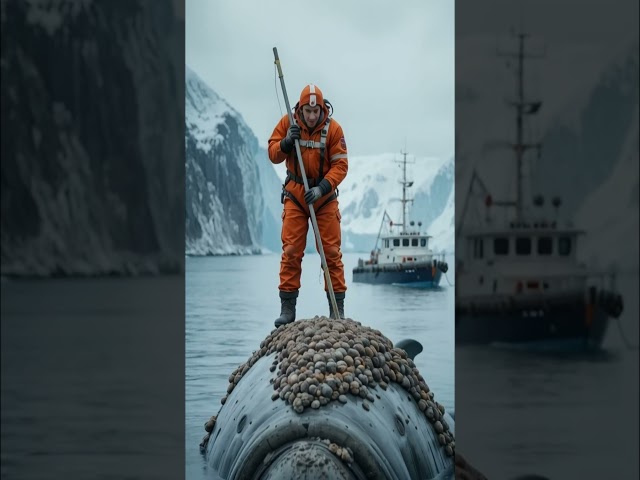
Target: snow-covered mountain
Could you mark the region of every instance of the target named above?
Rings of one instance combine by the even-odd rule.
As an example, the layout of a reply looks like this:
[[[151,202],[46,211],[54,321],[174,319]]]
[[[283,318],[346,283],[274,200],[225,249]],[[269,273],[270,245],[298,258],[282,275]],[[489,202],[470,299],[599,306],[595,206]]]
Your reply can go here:
[[[576,224],[587,231],[582,246],[581,255],[585,261],[601,268],[607,268],[614,265],[624,270],[639,268],[639,258],[637,238],[639,227],[639,146],[638,104],[636,102],[633,120],[626,132],[626,140],[623,144],[619,158],[611,174],[581,206],[576,217]],[[637,241],[629,241],[635,237]]]
[[[184,20],[177,18],[170,2],[151,3],[134,0],[125,4],[120,2],[2,2],[1,83],[2,150],[1,255],[2,275],[72,275],[132,274],[182,270],[184,264],[182,225],[183,166],[179,160],[183,156],[182,65],[181,39],[184,35]]]
[[[263,253],[272,252],[279,253],[282,251],[281,238],[281,229],[282,223],[281,219],[283,207],[281,200],[282,181],[279,177],[273,165],[268,158],[268,154],[265,148],[258,147],[254,159],[258,167],[263,202],[262,227],[262,249]]]
[[[279,214],[280,183],[264,149],[259,147],[257,139],[240,114],[223,99],[187,66],[185,72],[185,84],[186,220],[186,253],[191,255],[240,254],[260,253],[264,248],[272,250],[280,249],[279,236],[274,238],[274,228],[278,228]]]
[[[610,176],[623,153],[629,134],[628,128],[638,117],[638,43],[626,47],[604,70],[589,94],[582,108],[573,107],[570,112],[563,112],[551,121],[542,139],[543,153],[536,162],[532,174],[532,182],[537,192],[549,197],[558,194],[562,195],[564,208],[568,215],[575,214],[586,199],[588,192],[594,192],[602,182]],[[567,185],[568,178],[571,184]]]
[[[280,235],[282,205],[280,201],[281,181],[264,148],[258,145],[257,139],[240,114],[190,69],[186,67],[186,253],[192,255],[225,254],[240,254],[281,251]],[[402,194],[400,181],[402,177],[401,155],[382,154],[375,156],[350,156],[348,175],[339,188],[339,199],[342,216],[343,251],[368,251],[373,247],[385,209],[400,223],[402,214],[399,199]],[[453,232],[447,233],[445,226],[453,223],[453,158],[447,161],[430,158],[410,158],[406,174],[414,183],[407,195],[414,198],[414,204],[408,209],[409,219],[420,220],[426,227],[435,221],[445,237],[432,240],[434,247],[451,251],[453,247]],[[315,240],[310,226],[307,241],[307,252],[315,251]]]
[[[401,182],[403,174],[400,154],[386,153],[374,156],[353,156],[349,158],[349,168],[348,175],[339,188],[340,193],[339,198],[342,217],[343,251],[370,251],[373,247],[380,228],[385,209],[398,224],[402,221],[402,187]],[[415,182],[407,191],[407,198],[413,198],[415,202],[407,208],[407,220],[421,221],[427,232],[434,235],[432,244],[436,249],[453,251],[453,230],[447,241],[440,235],[435,235],[433,228],[444,229],[445,224],[453,222],[454,158],[447,160],[431,158],[407,157],[407,180]]]
[[[620,51],[603,70],[590,91],[582,108],[575,108],[554,120],[544,136],[544,156],[537,164],[533,182],[537,189],[548,194],[561,193],[566,214],[573,218],[575,224],[587,232],[581,240],[580,255],[587,263],[599,268],[607,268],[614,265],[623,270],[637,270],[639,263],[637,240],[639,224],[639,155],[638,118],[639,112],[638,81],[638,43],[633,43]]]
[[[452,255],[455,250],[455,189],[452,187],[446,205],[440,215],[429,225],[428,233],[433,236],[430,244],[432,249],[437,252],[445,251],[447,253]]]

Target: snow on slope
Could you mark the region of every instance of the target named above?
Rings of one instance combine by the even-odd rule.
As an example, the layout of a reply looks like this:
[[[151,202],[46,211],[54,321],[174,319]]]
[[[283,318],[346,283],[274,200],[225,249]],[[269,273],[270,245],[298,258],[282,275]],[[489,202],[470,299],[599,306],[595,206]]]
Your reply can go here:
[[[639,159],[638,106],[637,104],[634,119],[628,130],[627,136],[621,155],[608,179],[583,203],[576,217],[576,224],[587,231],[583,244],[582,256],[602,266],[615,263],[622,268],[638,268],[639,263],[638,246],[636,241],[630,242],[629,238],[637,237],[639,225]],[[603,245],[608,245],[612,248],[602,249]]]
[[[377,234],[385,209],[395,221],[402,222],[402,204],[399,200],[402,196],[402,166],[400,162],[402,158],[401,154],[385,153],[380,155],[370,156],[355,156],[349,158],[349,171],[347,177],[339,188],[340,194],[339,198],[342,215],[342,228],[357,234]],[[409,156],[407,167],[407,180],[414,181],[414,185],[407,191],[407,197],[412,197],[421,192],[428,191],[440,168],[445,165],[446,160],[420,157],[414,159]]]
[[[185,92],[187,97],[185,103],[185,115],[186,125],[190,132],[197,142],[196,147],[206,153],[210,152],[212,146],[225,140],[223,135],[218,132],[218,126],[224,124],[226,114],[241,119],[240,114],[236,111],[213,90],[204,83],[189,67],[185,67],[185,75],[186,85]]]
[[[430,242],[431,248],[436,252],[446,251],[447,254],[453,254],[455,246],[455,191],[454,187],[451,191],[445,208],[439,216],[431,224],[427,230],[429,234],[433,236]]]

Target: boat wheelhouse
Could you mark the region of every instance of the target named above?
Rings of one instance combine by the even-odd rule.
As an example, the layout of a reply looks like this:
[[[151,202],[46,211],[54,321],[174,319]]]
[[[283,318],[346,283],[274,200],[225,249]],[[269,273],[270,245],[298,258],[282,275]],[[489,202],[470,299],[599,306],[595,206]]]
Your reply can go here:
[[[480,294],[519,294],[560,293],[565,289],[581,286],[580,280],[582,269],[578,263],[576,255],[578,239],[585,232],[568,227],[559,228],[555,222],[511,222],[505,229],[478,229],[465,234],[465,251],[467,252],[462,273],[466,271],[477,271],[482,272],[475,280],[462,275],[460,288]]]
[[[403,219],[401,223],[394,223],[388,213],[384,212],[375,246],[370,255],[369,259],[358,259],[358,265],[353,270],[353,281],[357,283],[388,284],[401,284],[407,286],[425,288],[431,288],[439,286],[442,274],[447,272],[448,266],[444,259],[444,254],[436,254],[430,249],[429,241],[432,237],[425,232],[421,231],[422,223],[410,221],[407,229],[406,212],[406,204],[414,200],[406,197],[406,189],[412,186],[413,182],[406,180],[406,153],[403,153],[403,180],[399,183],[403,184],[403,195],[401,201],[403,205]]]
[[[456,230],[456,343],[539,343],[558,342],[598,348],[605,334],[609,317],[618,317],[623,309],[622,297],[615,292],[615,274],[611,272],[596,272],[588,269],[577,257],[578,243],[585,233],[559,217],[561,197],[554,197],[550,203],[556,212],[550,214],[542,195],[536,195],[529,203],[523,192],[525,178],[523,164],[525,153],[531,149],[540,152],[541,144],[526,141],[524,137],[524,119],[539,112],[542,102],[525,99],[523,80],[524,41],[527,35],[520,33],[516,72],[518,97],[509,104],[516,109],[516,139],[509,146],[514,153],[516,163],[515,200],[495,200],[477,172],[473,172]],[[471,227],[465,224],[469,203],[478,195],[484,199],[484,212]]]

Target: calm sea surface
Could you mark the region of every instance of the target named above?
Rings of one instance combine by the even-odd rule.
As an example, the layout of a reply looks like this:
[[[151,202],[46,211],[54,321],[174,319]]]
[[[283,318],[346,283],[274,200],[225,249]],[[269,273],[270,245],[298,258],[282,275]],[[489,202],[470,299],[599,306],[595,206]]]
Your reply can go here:
[[[187,258],[184,298],[182,277],[126,279],[70,279],[2,281],[2,478],[179,478],[161,462],[178,449],[184,451],[187,479],[204,479],[204,462],[198,448],[205,421],[219,410],[230,372],[249,357],[272,328],[280,307],[277,292],[279,256]],[[539,473],[554,479],[638,478],[638,350],[630,348],[624,342],[638,344],[638,276],[621,278],[619,284],[625,299],[625,314],[610,325],[602,353],[596,355],[539,353],[495,348],[459,347],[454,354],[454,324],[453,289],[444,278],[442,290],[434,291],[352,284],[350,273],[359,255],[345,254],[348,285],[346,315],[381,331],[393,341],[415,337],[425,348],[415,361],[440,402],[450,409],[455,404],[457,449],[491,479],[506,479],[522,473]],[[303,264],[303,285],[299,299],[298,318],[328,313],[318,255],[306,255]],[[176,340],[180,346],[185,338],[184,351],[176,361]],[[185,358],[185,385],[180,381]],[[186,324],[181,323],[186,305]]]
[[[194,480],[205,479],[204,460],[197,447],[205,433],[203,424],[220,409],[220,399],[226,392],[229,374],[240,364],[246,361],[274,327],[273,322],[280,312],[278,292],[279,255],[186,258],[186,459],[187,479]],[[348,289],[345,304],[345,315],[381,332],[394,342],[407,338],[418,340],[425,349],[416,358],[416,364],[440,403],[449,408],[454,407],[454,290],[443,276],[441,289],[433,291],[391,286],[352,284],[351,272],[360,254],[345,254],[343,258]],[[312,318],[316,315],[328,315],[328,304],[324,290],[324,277],[320,268],[320,257],[316,254],[305,254],[303,261],[302,286],[298,300],[297,319]],[[453,283],[454,273],[451,269],[446,275]]]
[[[596,354],[539,352],[490,347],[457,347],[455,359],[456,385],[456,448],[490,479],[507,479],[527,473],[544,475],[551,479],[639,479],[638,464],[639,393],[638,388],[638,276],[621,276],[618,285],[625,299],[625,311],[618,320],[612,320],[601,352]]]
[[[122,478],[177,479],[184,474],[183,448],[184,443],[183,416],[184,408],[183,359],[184,311],[183,278],[179,276],[137,278],[106,278],[2,280],[2,314],[1,479],[109,479]]]

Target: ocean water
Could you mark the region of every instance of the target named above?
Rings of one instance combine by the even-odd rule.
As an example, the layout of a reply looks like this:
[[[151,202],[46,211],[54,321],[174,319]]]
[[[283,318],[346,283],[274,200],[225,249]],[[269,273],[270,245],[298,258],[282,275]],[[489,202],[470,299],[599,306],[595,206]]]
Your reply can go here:
[[[186,325],[185,418],[186,478],[190,480],[206,479],[204,458],[199,451],[199,444],[205,434],[204,423],[221,408],[220,400],[226,393],[229,374],[239,365],[247,360],[274,327],[273,322],[280,312],[278,292],[279,255],[232,257],[194,257],[186,259]],[[345,302],[345,315],[381,332],[394,342],[410,337],[420,342],[425,350],[416,357],[415,363],[439,402],[449,409],[454,407],[454,290],[447,282],[455,277],[452,269],[444,276],[439,290],[424,290],[393,286],[352,284],[351,272],[360,254],[345,254],[343,258],[348,289]],[[306,254],[303,260],[302,284],[297,307],[297,319],[312,318],[316,315],[328,315],[328,303],[324,289],[324,277],[320,267],[320,257],[316,254]]]
[[[543,475],[550,479],[601,479],[610,478],[634,480],[639,478],[638,463],[639,392],[638,387],[638,276],[619,277],[618,286],[625,299],[625,312],[610,324],[600,352],[594,353],[540,351],[500,347],[456,346],[456,448],[473,465],[490,479],[509,479],[526,474]]]
[[[176,479],[183,475],[184,416],[183,349],[184,317],[183,277],[178,276],[163,277],[2,280],[2,398],[1,431],[2,457],[1,478],[6,479],[100,479],[133,478]]]
[[[279,310],[277,291],[279,257],[270,256],[187,258],[187,277],[66,279],[2,281],[2,478],[180,478],[184,471],[189,479],[204,479],[204,461],[198,449],[206,420],[218,411],[230,371],[248,358],[271,329]],[[454,355],[453,290],[444,278],[442,290],[434,291],[353,284],[348,274],[347,315],[385,333],[392,341],[415,337],[425,348],[415,361],[439,400],[449,409],[455,404],[457,449],[491,479],[507,479],[523,473],[539,473],[551,479],[568,478],[638,478],[638,350],[626,344],[638,344],[638,276],[621,278],[618,284],[625,298],[625,313],[610,325],[601,353],[593,355],[574,353],[546,353],[488,347],[458,347]],[[328,313],[318,255],[307,255],[303,268],[303,285],[299,301],[300,319]],[[344,255],[347,272],[356,264],[358,255]]]

